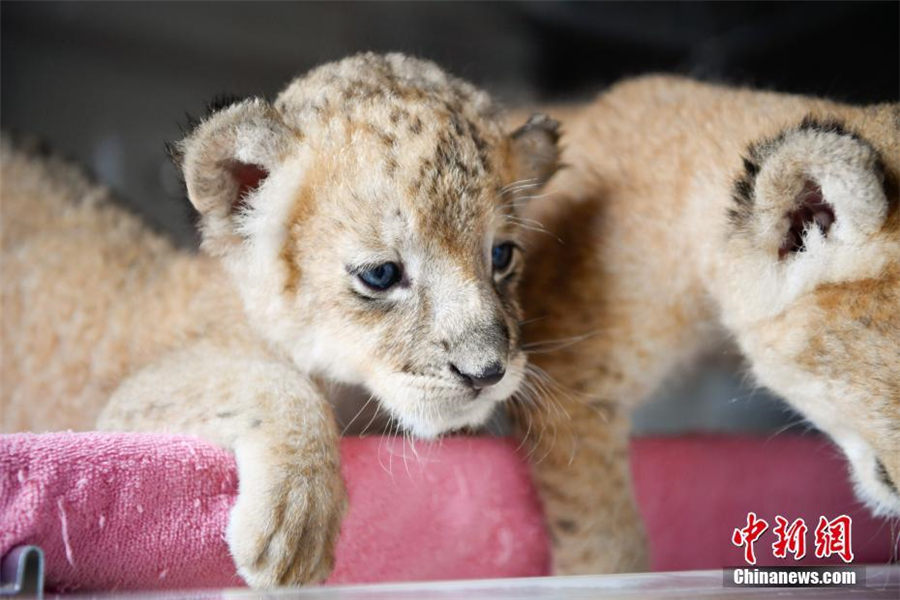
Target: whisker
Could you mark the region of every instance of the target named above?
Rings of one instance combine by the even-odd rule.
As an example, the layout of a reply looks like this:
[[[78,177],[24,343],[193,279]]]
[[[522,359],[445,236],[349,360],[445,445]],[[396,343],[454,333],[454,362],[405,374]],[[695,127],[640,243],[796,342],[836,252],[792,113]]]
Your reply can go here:
[[[377,456],[378,462],[382,469],[393,479],[393,475],[392,470],[390,464],[386,467],[382,459],[382,448],[388,436],[384,435],[379,438],[379,444],[377,450]],[[394,416],[390,415],[389,414],[389,425]],[[389,453],[389,457],[390,455],[393,453]]]
[[[400,433],[402,433],[402,442],[403,461],[405,470],[408,478],[411,478],[408,462],[407,455],[407,449],[409,438],[411,437],[409,433],[404,430]]]
[[[536,178],[528,178],[514,181],[504,186],[500,190],[500,194],[503,195],[515,190],[526,189],[530,187],[536,187],[540,185],[540,181]]]
[[[370,394],[368,398],[364,404],[360,408],[349,422],[345,425],[340,434],[342,438],[356,420],[365,410],[369,405],[374,398],[374,394]]]
[[[518,324],[520,327],[547,318],[546,316],[542,316],[538,317],[535,317],[528,319],[518,321]]]
[[[531,342],[522,345],[521,349],[528,354],[537,353],[547,353],[552,352],[566,348],[596,336],[603,332],[600,329],[571,337]]]
[[[360,433],[360,437],[364,437],[371,426],[375,420],[381,410],[381,406],[376,403],[376,408],[371,417],[369,421]]]
[[[527,231],[531,231],[552,237],[559,243],[563,243],[562,239],[551,232],[541,227],[537,227],[513,221],[516,226]]]
[[[571,428],[571,417],[557,397],[560,391],[565,392],[546,372],[534,365],[526,365],[523,372],[525,376],[520,389],[514,398],[512,405],[515,418],[526,423],[527,427],[517,448],[518,452],[526,443],[530,445],[525,456],[538,462],[545,460],[556,448],[560,434],[558,425],[564,424]],[[541,426],[536,437],[533,435],[535,411],[540,412],[545,411],[556,416],[551,419],[543,419],[539,421]],[[540,448],[544,449],[540,457],[534,457],[535,452]],[[570,463],[574,458],[574,444],[569,457]]]
[[[768,442],[772,440],[776,437],[784,433],[795,426],[800,425],[808,422],[804,417],[800,417],[800,418],[792,420],[788,422],[784,425],[780,427],[772,433],[767,437],[766,442]]]

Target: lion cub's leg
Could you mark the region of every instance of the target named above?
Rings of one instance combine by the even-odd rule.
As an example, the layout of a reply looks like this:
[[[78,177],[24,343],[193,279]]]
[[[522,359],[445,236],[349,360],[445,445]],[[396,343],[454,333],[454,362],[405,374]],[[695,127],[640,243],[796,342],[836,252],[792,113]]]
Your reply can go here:
[[[100,429],[174,432],[200,435],[235,452],[239,479],[239,495],[231,513],[227,531],[228,544],[241,576],[252,586],[264,587],[324,580],[333,566],[334,548],[345,504],[345,493],[339,471],[338,436],[328,404],[313,383],[290,366],[259,353],[254,355],[203,344],[171,354],[132,376],[120,386],[99,418]]]
[[[632,226],[635,201],[628,196],[609,197],[599,193],[575,199],[553,191],[571,188],[564,172],[554,181],[536,217],[552,235],[536,234],[530,244],[521,288],[526,320],[523,329],[523,348],[529,352],[529,373],[523,396],[535,396],[519,424],[533,458],[533,470],[547,514],[547,522],[554,544],[554,569],[558,574],[644,571],[649,565],[644,533],[632,489],[629,456],[630,411],[660,386],[670,372],[693,358],[715,333],[707,326],[710,311],[701,295],[702,287],[691,278],[672,276],[670,261],[634,259],[661,243],[654,228]]]
[[[553,574],[564,575],[645,571],[649,566],[644,528],[633,496],[628,456],[629,422],[621,407],[593,403],[574,397],[564,398],[550,392],[537,402],[549,403],[537,413],[524,413],[520,408],[517,421],[533,464],[532,471],[541,496],[553,547]]]

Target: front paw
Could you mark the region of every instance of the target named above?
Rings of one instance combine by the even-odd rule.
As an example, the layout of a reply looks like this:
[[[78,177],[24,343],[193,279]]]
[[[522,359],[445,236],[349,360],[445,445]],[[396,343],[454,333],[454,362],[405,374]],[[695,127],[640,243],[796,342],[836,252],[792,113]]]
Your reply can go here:
[[[226,534],[228,544],[239,574],[251,587],[262,588],[320,582],[326,579],[334,566],[334,551],[346,502],[345,490],[338,469],[324,469],[320,466],[264,466],[257,463],[252,476],[242,477],[238,499],[231,512]]]

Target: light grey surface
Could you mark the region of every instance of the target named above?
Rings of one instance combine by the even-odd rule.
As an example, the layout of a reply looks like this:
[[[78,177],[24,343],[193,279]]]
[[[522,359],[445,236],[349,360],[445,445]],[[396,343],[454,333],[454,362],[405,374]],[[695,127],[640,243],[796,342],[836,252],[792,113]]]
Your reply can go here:
[[[752,433],[769,435],[812,429],[811,425],[787,404],[763,388],[755,386],[745,364],[735,350],[724,350],[708,356],[695,367],[687,371],[673,374],[648,401],[636,408],[633,414],[633,428],[636,435],[674,435],[685,432],[707,432]]]
[[[884,598],[894,600],[900,595],[900,565],[865,567],[865,586],[846,588],[744,588],[724,587],[722,570],[687,572],[532,578],[344,586],[309,587],[302,589],[287,589],[265,592],[246,590],[223,590],[172,592],[153,594],[105,594],[92,596],[78,595],[70,598],[122,598],[156,600],[287,600],[293,599],[356,600],[420,599],[425,600],[506,600],[593,599],[634,598],[653,599],[696,598],[734,600],[741,598],[781,598],[786,599],[829,598]]]

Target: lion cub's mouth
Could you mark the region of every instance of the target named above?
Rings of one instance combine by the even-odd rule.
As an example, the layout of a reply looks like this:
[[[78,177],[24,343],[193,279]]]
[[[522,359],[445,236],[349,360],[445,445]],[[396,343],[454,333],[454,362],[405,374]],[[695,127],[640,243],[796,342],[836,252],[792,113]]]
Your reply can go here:
[[[331,384],[328,389],[328,399],[333,409],[338,428],[343,436],[381,435],[394,435],[402,432],[399,428],[398,419],[371,393],[363,385]],[[482,392],[460,388],[457,396],[453,398],[434,399],[444,420],[450,421],[463,420],[477,409],[477,404],[483,402],[493,408],[499,403],[480,397]],[[460,428],[449,428],[445,431],[435,432],[424,437],[429,437],[454,431]]]

